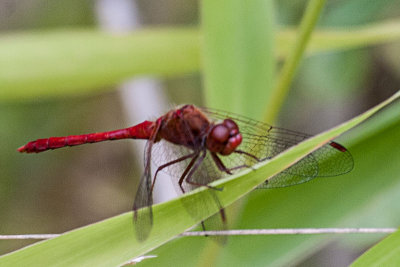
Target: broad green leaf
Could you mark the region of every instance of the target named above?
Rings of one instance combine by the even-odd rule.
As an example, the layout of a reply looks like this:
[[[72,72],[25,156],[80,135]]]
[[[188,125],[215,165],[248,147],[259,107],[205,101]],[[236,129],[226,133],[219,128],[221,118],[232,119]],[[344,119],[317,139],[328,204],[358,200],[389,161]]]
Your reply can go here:
[[[273,9],[273,0],[259,0],[248,2],[244,2],[240,0],[229,0],[219,1],[207,0],[202,2],[202,34],[204,39],[202,51],[205,102],[208,107],[221,108],[228,111],[235,112],[261,120],[265,105],[265,99],[268,99],[274,82],[276,60],[274,54],[275,39]]]
[[[200,70],[201,36],[197,29],[151,29],[143,30],[130,34],[113,35],[95,30],[64,30],[29,33],[15,33],[5,34],[0,37],[0,82],[2,86],[0,92],[0,100],[26,100],[39,97],[62,97],[71,95],[95,93],[111,89],[107,88],[135,75],[151,74],[161,76],[181,75]],[[400,21],[393,21],[384,23],[344,29],[320,29],[314,32],[306,53],[310,55],[316,53],[349,49],[385,43],[400,39]],[[283,29],[277,35],[277,54],[282,57],[287,54],[295,39],[296,33],[295,29]],[[262,73],[269,77],[271,70],[270,63],[260,62],[259,66]],[[226,84],[216,90],[230,90],[224,92],[226,97],[232,97],[233,92],[231,87]],[[272,47],[268,46],[264,55],[266,58],[271,52]],[[250,59],[251,55],[242,58],[242,63]],[[251,33],[246,33],[247,37],[251,37]],[[266,36],[263,42],[270,40]],[[251,85],[251,81],[247,81],[246,85]],[[269,29],[264,29],[268,34]],[[264,84],[269,83],[261,80]]]
[[[247,170],[242,173],[214,182],[212,186],[223,187],[223,191],[217,191],[201,188],[174,200],[154,206],[154,225],[149,238],[141,244],[136,240],[134,230],[132,226],[132,213],[126,213],[101,222],[66,233],[57,238],[41,242],[1,257],[0,262],[1,266],[50,266],[54,265],[63,266],[102,266],[119,265],[133,258],[148,252],[170,240],[180,233],[190,228],[217,211],[219,207],[213,207],[213,198],[210,193],[217,194],[223,206],[227,206],[256,187],[270,177],[286,168],[317,148],[360,123],[396,99],[400,97],[400,92],[373,108],[349,121],[304,142],[281,154],[269,161],[257,165],[255,171]],[[182,205],[192,205],[195,210],[200,212],[195,220]],[[204,202],[210,203],[209,209],[202,209]]]
[[[400,231],[397,231],[389,236],[369,250],[357,259],[351,266],[354,267],[360,266],[364,267],[377,266],[375,267],[384,266],[398,266],[400,262]]]

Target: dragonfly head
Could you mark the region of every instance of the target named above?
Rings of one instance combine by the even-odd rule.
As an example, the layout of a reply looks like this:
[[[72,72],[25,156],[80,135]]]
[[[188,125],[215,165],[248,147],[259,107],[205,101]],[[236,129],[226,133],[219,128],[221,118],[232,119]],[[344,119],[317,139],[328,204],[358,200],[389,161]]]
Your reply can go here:
[[[230,119],[226,119],[221,123],[215,124],[211,129],[207,137],[206,143],[207,149],[213,152],[218,153],[222,155],[229,155],[241,144],[242,140],[242,135],[240,134],[238,125],[234,121]]]

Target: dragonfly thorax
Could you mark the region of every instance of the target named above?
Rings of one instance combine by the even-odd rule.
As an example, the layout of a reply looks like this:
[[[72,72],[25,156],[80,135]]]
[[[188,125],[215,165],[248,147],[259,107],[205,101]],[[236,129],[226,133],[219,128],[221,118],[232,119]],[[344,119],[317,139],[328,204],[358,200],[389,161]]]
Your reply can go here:
[[[202,147],[212,125],[212,124],[208,119],[206,115],[193,105],[187,105],[177,110],[173,110],[164,115],[161,120],[162,122],[158,135],[159,135],[159,139],[163,139],[172,143],[185,146],[195,150],[197,150]]]

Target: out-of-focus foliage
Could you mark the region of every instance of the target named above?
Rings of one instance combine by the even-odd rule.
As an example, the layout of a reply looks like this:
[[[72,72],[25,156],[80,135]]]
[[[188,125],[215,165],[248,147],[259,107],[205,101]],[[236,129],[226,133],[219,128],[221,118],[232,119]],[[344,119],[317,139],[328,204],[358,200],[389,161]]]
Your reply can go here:
[[[353,267],[362,266],[396,266],[400,261],[400,239],[399,232],[396,232],[388,237],[368,251],[354,262],[351,266]]]
[[[34,98],[43,99],[64,96],[86,95],[115,89],[109,87],[134,76],[149,75],[168,77],[175,77],[199,71],[204,52],[204,64],[208,64],[207,58],[214,59],[222,58],[232,60],[235,64],[226,62],[230,67],[212,66],[213,73],[206,81],[216,80],[218,90],[211,89],[206,94],[206,99],[218,99],[230,97],[228,102],[235,106],[244,98],[257,102],[268,98],[274,81],[274,64],[267,65],[266,61],[274,57],[272,38],[264,38],[266,43],[262,45],[260,40],[254,40],[255,46],[247,49],[252,52],[245,56],[237,51],[225,51],[226,55],[221,53],[222,48],[216,48],[216,52],[202,50],[202,40],[210,37],[202,35],[197,29],[189,28],[151,28],[134,32],[116,35],[95,30],[63,30],[27,33],[9,34],[0,37],[0,42],[3,48],[0,52],[0,66],[3,70],[0,74],[0,81],[4,86],[0,94],[0,101],[24,101]],[[395,21],[345,29],[336,29],[316,30],[307,49],[307,55],[311,56],[325,52],[339,51],[374,45],[400,39],[400,21]],[[357,60],[361,52],[343,52],[350,55],[344,64],[356,64],[351,68],[354,72],[346,72],[344,76],[341,69],[336,69],[337,73],[326,73],[314,78],[313,82],[301,81],[314,94],[324,94],[319,88],[324,81],[330,87],[328,91],[341,92],[333,88],[341,88],[349,93],[359,84],[358,80],[363,77],[357,74],[367,71],[365,61]],[[245,39],[256,38],[261,35],[277,37],[277,53],[279,58],[286,57],[295,41],[296,30],[288,28],[278,32],[272,30],[253,33],[249,36],[240,36]],[[300,77],[305,77],[321,65],[317,59],[310,61],[309,66]],[[248,113],[259,118],[264,103],[258,103],[259,108],[250,107]],[[323,64],[340,60],[335,53],[322,58]],[[235,77],[239,80],[230,78],[228,84],[224,83],[222,77]],[[211,106],[218,106],[217,100],[209,100]],[[243,79],[245,71],[249,72],[249,77]],[[241,90],[246,85],[253,90]],[[263,54],[265,58],[256,58],[259,53]],[[259,97],[259,91],[264,93],[265,97]],[[237,53],[238,59],[230,58]],[[261,77],[258,83],[254,77]],[[217,35],[223,30],[215,30]],[[227,43],[236,42],[223,39]],[[217,43],[216,47],[226,45]],[[233,70],[233,65],[238,68]]]

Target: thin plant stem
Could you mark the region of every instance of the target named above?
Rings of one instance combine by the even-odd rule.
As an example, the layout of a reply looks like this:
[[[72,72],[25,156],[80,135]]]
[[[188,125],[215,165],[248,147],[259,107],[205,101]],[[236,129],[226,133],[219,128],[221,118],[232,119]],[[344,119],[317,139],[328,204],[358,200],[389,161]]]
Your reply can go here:
[[[270,97],[268,101],[267,109],[264,118],[268,122],[273,122],[286,98],[297,68],[307,45],[310,39],[311,34],[316,24],[322,9],[325,3],[325,0],[310,0],[302,19],[297,39],[292,50],[286,60],[277,81],[276,85],[273,89]]]
[[[251,235],[288,235],[323,234],[345,234],[364,233],[362,234],[371,233],[392,233],[398,230],[395,228],[300,228],[298,229],[252,229],[236,230],[214,231],[200,231],[186,232],[181,234],[181,236],[228,236]]]
[[[180,234],[180,236],[221,236],[225,235],[229,236],[248,235],[291,235],[314,234],[348,234],[361,233],[365,234],[368,233],[372,234],[377,233],[392,233],[398,230],[397,228],[285,228],[281,229],[247,229],[233,230],[211,231],[191,231]],[[39,239],[37,240],[45,239],[49,239],[61,236],[61,234],[23,234],[19,235],[0,235],[0,240],[20,240]]]

